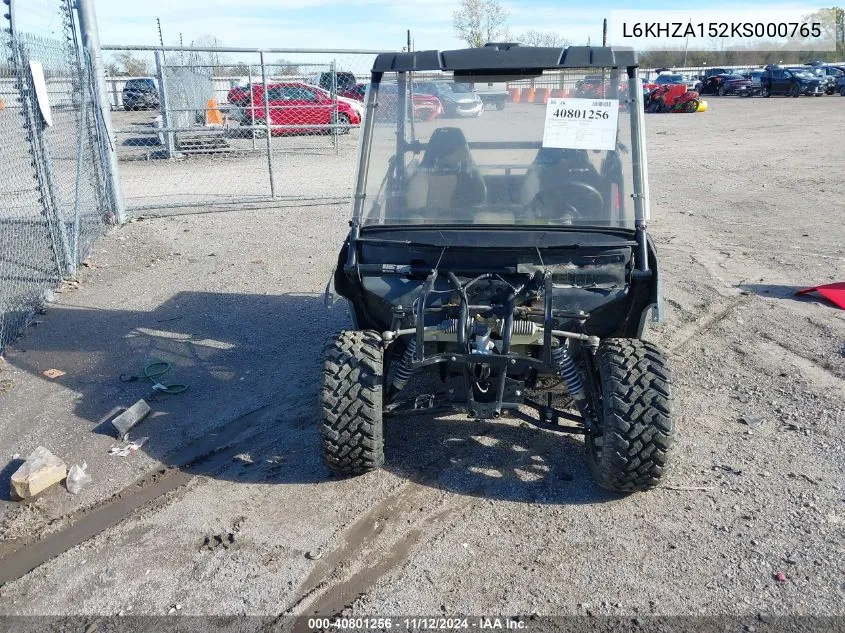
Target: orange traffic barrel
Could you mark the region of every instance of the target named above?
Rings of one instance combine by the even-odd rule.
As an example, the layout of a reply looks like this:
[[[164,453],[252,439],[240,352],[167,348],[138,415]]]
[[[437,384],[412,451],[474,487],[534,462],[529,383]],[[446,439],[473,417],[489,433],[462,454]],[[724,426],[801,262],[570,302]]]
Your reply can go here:
[[[522,101],[525,103],[534,103],[535,95],[536,92],[534,87],[527,88],[522,88]]]
[[[510,101],[514,103],[520,103],[521,92],[519,88],[511,88],[508,90]]]
[[[535,102],[544,105],[548,103],[550,96],[551,90],[547,88],[538,88],[536,91],[536,98]]]
[[[206,118],[206,125],[223,125],[223,119],[222,112],[218,109],[217,104],[215,99],[210,99],[207,101]]]

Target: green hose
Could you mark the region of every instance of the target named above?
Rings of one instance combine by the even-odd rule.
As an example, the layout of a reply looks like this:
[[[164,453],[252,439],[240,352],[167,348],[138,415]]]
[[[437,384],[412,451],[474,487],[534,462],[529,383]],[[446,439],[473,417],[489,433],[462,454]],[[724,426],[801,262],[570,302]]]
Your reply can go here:
[[[153,384],[153,389],[158,392],[170,394],[180,394],[187,390],[189,386],[182,384],[178,384],[164,385],[158,382],[157,378],[166,374],[171,370],[172,364],[167,361],[153,361],[143,368],[142,376],[129,376],[123,373],[119,379],[124,382],[130,382],[142,378],[148,378]]]

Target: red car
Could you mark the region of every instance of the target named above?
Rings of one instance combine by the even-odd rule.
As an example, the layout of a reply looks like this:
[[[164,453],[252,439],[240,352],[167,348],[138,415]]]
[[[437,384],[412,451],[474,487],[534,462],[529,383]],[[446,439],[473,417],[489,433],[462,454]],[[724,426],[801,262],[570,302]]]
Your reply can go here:
[[[297,133],[319,131],[320,127],[333,123],[334,111],[334,103],[330,95],[319,88],[298,82],[268,83],[268,106],[271,126],[285,126],[271,129],[273,134]],[[246,125],[262,125],[265,120],[264,86],[260,84],[252,84],[252,101],[250,101],[249,87],[233,88],[229,93],[229,102],[242,110],[241,122]],[[343,100],[337,100],[337,124],[351,126],[361,125],[361,118],[358,108]]]
[[[443,114],[444,110],[441,102],[439,98],[431,94],[413,92],[413,113],[415,120],[430,120]],[[398,84],[385,83],[380,85],[379,92],[381,102],[386,108],[391,109],[396,108],[398,103]]]

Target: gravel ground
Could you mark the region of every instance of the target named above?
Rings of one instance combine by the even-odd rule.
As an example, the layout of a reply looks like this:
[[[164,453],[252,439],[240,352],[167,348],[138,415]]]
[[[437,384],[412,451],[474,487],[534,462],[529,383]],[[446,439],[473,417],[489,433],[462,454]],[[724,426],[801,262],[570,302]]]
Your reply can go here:
[[[346,205],[183,216],[135,222],[110,233],[99,245],[79,287],[66,289],[38,324],[9,349],[0,374],[8,383],[0,426],[0,454],[7,458],[43,443],[72,463],[87,460],[94,481],[76,498],[57,488],[29,505],[0,500],[0,547],[63,527],[65,514],[95,503],[162,465],[177,464],[180,447],[208,440],[211,429],[233,426],[238,434],[214,460],[193,464],[187,484],[0,590],[0,614],[167,614],[177,602],[183,614],[452,614],[456,613],[666,615],[845,615],[845,379],[845,317],[832,304],[792,296],[798,287],[845,279],[845,230],[842,223],[845,163],[845,99],[712,99],[709,113],[694,116],[656,115],[647,118],[654,234],[661,259],[667,319],[648,334],[668,350],[675,374],[680,437],[667,487],[621,498],[594,486],[585,468],[582,442],[509,423],[422,417],[392,420],[387,425],[387,468],[354,480],[331,480],[318,459],[315,396],[321,340],[347,322],[344,308],[324,312],[321,293],[346,230]],[[144,450],[125,459],[105,454],[113,441],[99,426],[113,408],[150,394],[148,383],[118,381],[120,373],[137,373],[151,357],[174,361],[169,380],[191,384],[185,395],[152,397],[153,415],[138,431],[151,438]],[[54,383],[39,374],[52,366],[68,372]],[[14,462],[0,476],[4,486]]]

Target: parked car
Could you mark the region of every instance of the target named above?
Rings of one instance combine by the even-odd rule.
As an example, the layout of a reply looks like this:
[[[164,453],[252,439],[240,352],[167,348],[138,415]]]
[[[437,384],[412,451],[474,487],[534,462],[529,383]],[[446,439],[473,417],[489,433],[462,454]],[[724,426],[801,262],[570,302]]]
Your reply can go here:
[[[732,74],[736,72],[732,69],[720,68],[711,68],[705,70],[698,78],[700,83],[709,78],[716,75],[727,74]]]
[[[359,84],[353,72],[346,71],[337,71],[333,74],[337,77],[333,83],[332,72],[323,72],[309,77],[307,83],[318,86],[321,88],[330,92],[335,84],[338,93],[345,93]]]
[[[356,85],[338,92],[340,96],[357,101],[363,102],[366,96],[367,84],[356,84]]]
[[[836,90],[841,96],[845,97],[845,74],[844,74],[838,78],[835,86]]]
[[[586,75],[583,80],[576,81],[574,88],[574,96],[581,98],[603,98],[607,95],[611,95],[611,87],[608,74],[602,75],[594,74],[596,75]],[[626,81],[621,81],[617,89],[618,94],[623,94],[628,91]]]
[[[415,84],[415,92],[436,96],[441,102],[445,116],[454,117],[480,117],[484,108],[482,99],[468,85],[446,81],[423,81]]]
[[[263,84],[259,83],[249,85],[240,86],[230,89],[227,98],[230,104],[241,110],[240,112],[242,118],[244,109],[250,106],[250,87],[259,87],[263,89]],[[344,101],[359,113],[359,117],[363,117],[363,107],[360,102],[363,100],[363,96],[359,99],[350,98],[339,93],[337,97],[338,102]],[[331,93],[316,86],[310,86],[320,92],[324,98],[331,98]],[[268,84],[268,88],[271,86],[277,84]],[[240,118],[236,113],[236,118]]]
[[[822,79],[824,92],[829,95],[834,94],[837,90],[837,80],[845,74],[845,67],[832,65],[821,65],[815,64],[807,67],[813,74]]]
[[[761,80],[762,88],[761,94],[766,98],[774,94],[783,94],[795,97],[802,95],[815,95],[819,96],[823,95],[822,80],[804,67],[793,67],[768,66]]]
[[[353,106],[348,99],[340,98],[335,102],[330,93],[317,87],[300,82],[278,82],[267,85],[267,102],[271,125],[286,127],[272,130],[273,134],[325,132],[316,126],[325,126],[335,123],[343,126],[341,133],[348,132],[351,127],[361,125],[361,105],[357,103]],[[265,111],[264,86],[260,84],[252,84],[252,100],[250,105],[249,94],[236,105],[241,109],[240,123],[247,125],[263,125],[265,121]],[[335,119],[335,103],[337,110]],[[262,130],[254,130],[260,134]]]
[[[236,86],[230,89],[227,94],[227,101],[231,104],[238,106],[249,104],[250,94],[250,88],[253,86],[262,84],[247,84],[242,86]]]
[[[729,73],[723,73],[708,77],[698,84],[700,88],[696,91],[702,94],[716,94],[723,96],[734,94],[738,94],[743,91],[748,90],[751,85],[751,80],[739,74]]]
[[[499,83],[486,83],[475,86],[475,92],[482,100],[484,107],[494,108],[500,111],[505,109],[508,98],[508,92],[503,88],[505,84]]]
[[[444,113],[444,108],[439,98],[433,95],[417,91],[416,86],[413,95],[413,114],[415,119],[420,120],[425,120],[439,116]],[[380,85],[379,92],[379,101],[386,108],[396,108],[398,103],[398,84],[392,83],[385,83]]]
[[[739,90],[738,95],[746,97],[761,95],[762,93],[762,78],[766,71],[759,69],[749,69],[740,73],[750,81],[749,85]]]
[[[155,80],[149,77],[129,79],[124,86],[122,93],[123,106],[125,110],[156,109],[160,108],[160,103],[159,96]]]
[[[679,73],[672,73],[668,72],[659,74],[653,82],[657,85],[685,85],[688,90],[694,90],[698,84],[698,81]]]

